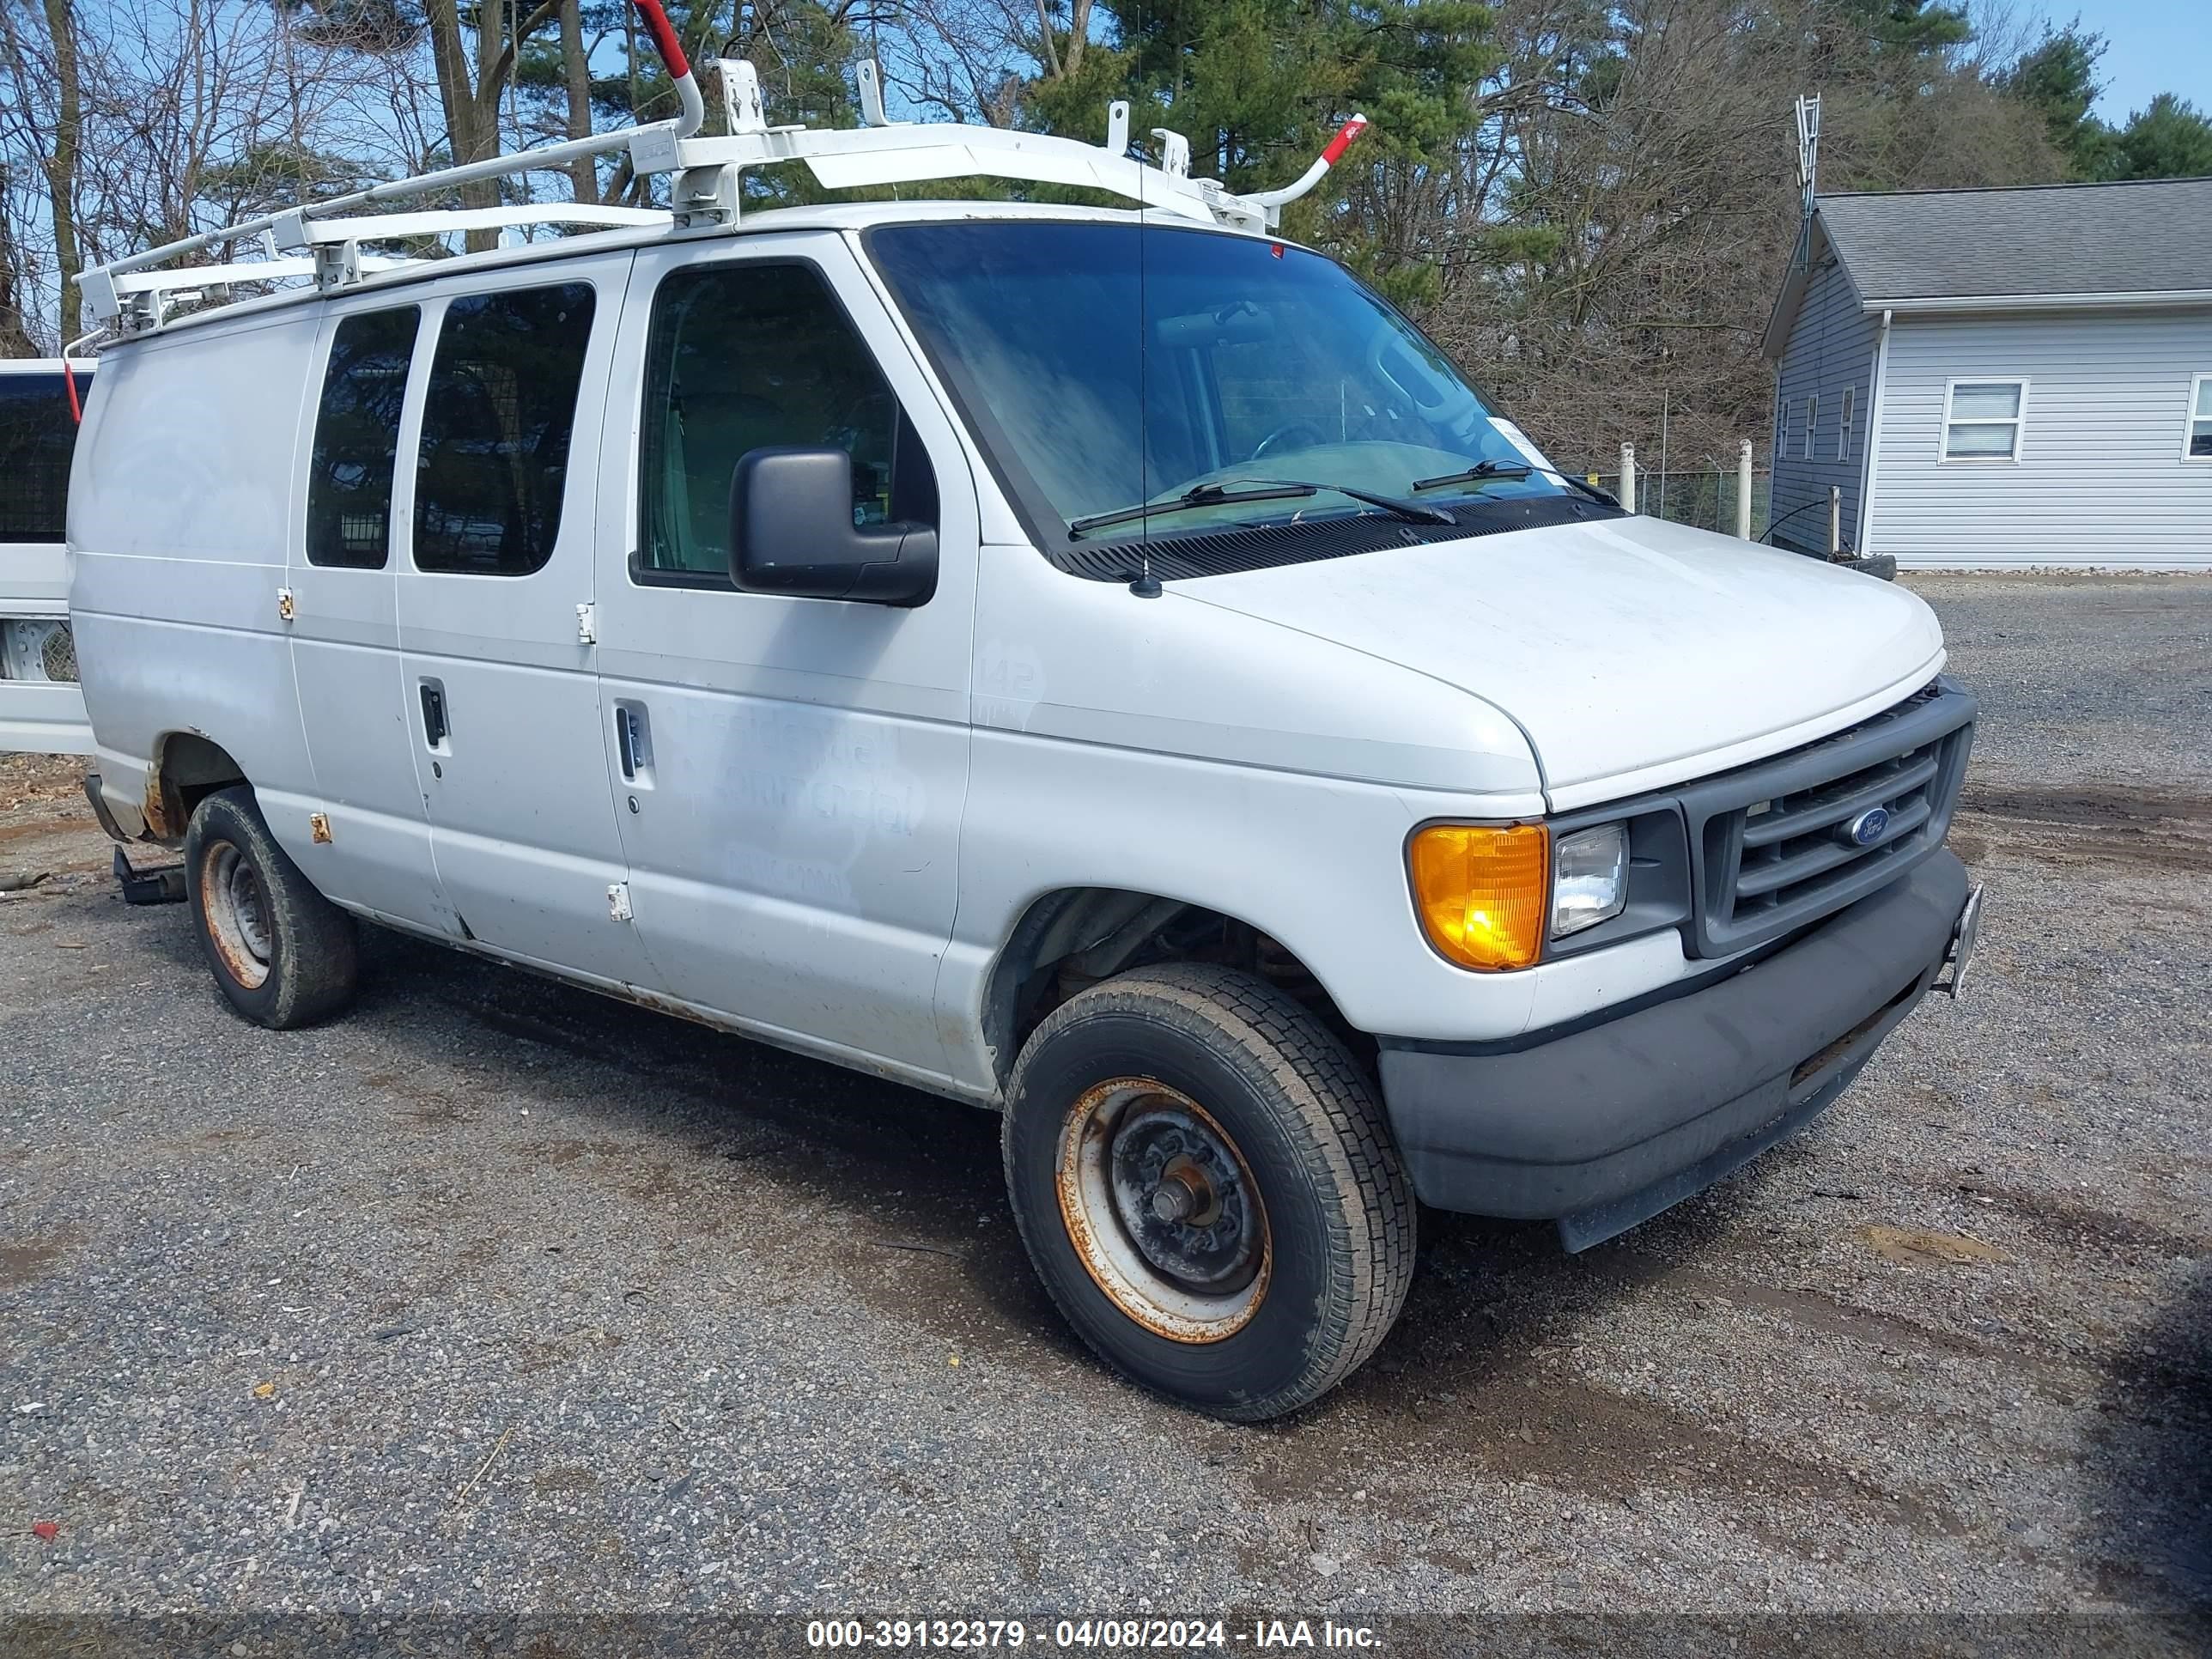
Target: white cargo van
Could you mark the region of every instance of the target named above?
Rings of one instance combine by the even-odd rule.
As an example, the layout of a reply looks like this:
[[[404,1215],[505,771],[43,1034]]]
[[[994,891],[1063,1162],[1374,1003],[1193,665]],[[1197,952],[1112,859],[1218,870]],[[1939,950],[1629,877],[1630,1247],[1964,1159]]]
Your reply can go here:
[[[1571,1249],[1610,1237],[1713,1182],[1821,1110],[1972,941],[1969,882],[1944,846],[1976,704],[1948,680],[1936,618],[1911,592],[1800,557],[1638,516],[1559,475],[1431,343],[1338,264],[1270,234],[1276,203],[1194,181],[1170,135],[1163,168],[1070,141],[882,123],[845,134],[768,129],[734,65],[726,137],[628,134],[634,161],[675,173],[673,216],[460,258],[382,264],[361,252],[383,229],[345,204],[269,222],[280,258],[221,276],[299,275],[311,285],[175,313],[165,250],[94,273],[88,293],[110,322],[70,501],[71,605],[97,749],[94,799],[115,836],[183,848],[193,916],[220,988],[245,1016],[283,1029],[337,1012],[354,988],[356,918],[435,939],[1000,1112],[1013,1216],[1045,1283],[1083,1338],[1131,1377],[1215,1413],[1261,1419],[1315,1399],[1369,1356],[1398,1314],[1414,1261],[1416,1205],[1554,1221]],[[740,212],[739,168],[790,158],[834,185],[982,173],[1118,191],[1137,210],[903,201]],[[579,212],[513,208],[393,219],[416,233]]]
[[[79,689],[68,614],[64,514],[78,416],[92,382],[92,364],[38,359],[0,361],[0,750],[71,754],[89,752],[92,738]]]

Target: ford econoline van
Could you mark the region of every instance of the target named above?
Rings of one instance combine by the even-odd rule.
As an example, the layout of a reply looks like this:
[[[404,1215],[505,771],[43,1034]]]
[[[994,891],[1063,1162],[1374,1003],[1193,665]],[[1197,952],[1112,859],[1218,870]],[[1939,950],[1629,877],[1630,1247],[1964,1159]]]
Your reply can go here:
[[[1273,233],[1275,202],[1194,181],[1171,142],[1160,167],[1072,141],[872,122],[852,135],[766,128],[735,65],[726,137],[632,134],[633,156],[672,173],[673,211],[459,258],[376,260],[377,220],[291,214],[260,271],[307,284],[172,309],[153,253],[94,274],[94,309],[111,318],[70,499],[70,605],[97,751],[92,797],[117,837],[182,849],[192,917],[219,988],[244,1017],[283,1030],[337,1014],[355,988],[356,924],[397,928],[1001,1113],[1012,1212],[1042,1280],[1082,1338],[1131,1378],[1212,1413],[1258,1420],[1313,1401],[1369,1357],[1398,1315],[1413,1267],[1418,1206],[1550,1222],[1579,1250],[1700,1190],[1831,1105],[1882,1040],[1971,949],[1977,903],[1945,840],[1975,720],[1929,607],[1908,592],[1796,556],[1636,515],[1560,472],[1441,350],[1344,268]],[[1119,190],[1135,210],[908,200],[757,210],[739,170],[781,159],[839,185],[978,173]],[[527,219],[514,207],[403,217],[408,234]]]

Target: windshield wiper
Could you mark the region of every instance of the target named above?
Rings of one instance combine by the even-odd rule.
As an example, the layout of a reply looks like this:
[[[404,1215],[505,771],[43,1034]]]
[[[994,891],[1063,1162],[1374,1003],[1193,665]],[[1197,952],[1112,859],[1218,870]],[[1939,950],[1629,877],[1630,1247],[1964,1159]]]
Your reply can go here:
[[[1455,525],[1456,520],[1441,509],[1349,486],[1293,480],[1254,479],[1231,481],[1254,486],[1235,489],[1222,483],[1202,483],[1168,500],[1130,507],[1071,521],[1068,527],[1071,537],[1079,537],[1091,531],[1158,514],[1194,508],[1258,501],[1310,497],[1325,490],[1339,494],[1382,509],[1407,522]]]
[[[1462,471],[1417,480],[1409,487],[1415,492],[1449,485],[1492,480],[1517,480],[1529,477],[1534,468],[1523,463],[1486,459]]]
[[[1539,469],[1524,463],[1489,459],[1462,471],[1415,481],[1409,488],[1416,492],[1449,485],[1499,480],[1516,480],[1527,477]],[[1580,494],[1603,505],[1617,507],[1620,504],[1615,497],[1578,477],[1547,468],[1543,471]]]
[[[1079,536],[1090,531],[1159,514],[1194,508],[1245,502],[1308,497],[1318,492],[1315,487],[1304,485],[1273,485],[1264,488],[1233,490],[1219,483],[1204,483],[1166,501],[1145,503],[1069,521],[1070,536]]]
[[[1289,480],[1260,480],[1256,482],[1310,490],[1328,490],[1382,510],[1404,521],[1456,526],[1458,520],[1443,509],[1335,483],[1312,483]]]

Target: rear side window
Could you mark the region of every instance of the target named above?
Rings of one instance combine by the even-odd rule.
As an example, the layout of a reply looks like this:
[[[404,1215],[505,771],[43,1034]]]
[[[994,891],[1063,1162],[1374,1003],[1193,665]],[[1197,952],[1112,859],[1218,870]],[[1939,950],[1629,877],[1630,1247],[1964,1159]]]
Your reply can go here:
[[[750,263],[675,272],[658,289],[648,351],[641,451],[643,520],[639,562],[643,571],[727,580],[730,483],[734,465],[749,450],[769,446],[836,447],[851,454],[854,523],[935,522],[939,506],[930,464],[869,350],[816,270],[802,264]]]
[[[71,410],[63,375],[58,373],[0,374],[0,543],[61,543],[64,538],[66,499],[77,422]],[[89,392],[91,374],[79,369],[75,375],[80,400]]]
[[[419,324],[419,307],[409,307],[347,316],[335,330],[319,408],[309,479],[305,553],[311,564],[374,569],[386,565],[400,417]]]
[[[507,575],[530,574],[548,562],[558,533],[580,380],[594,313],[594,291],[589,283],[571,284],[475,295],[453,301],[445,314],[426,396],[415,511],[414,562],[422,570]]]

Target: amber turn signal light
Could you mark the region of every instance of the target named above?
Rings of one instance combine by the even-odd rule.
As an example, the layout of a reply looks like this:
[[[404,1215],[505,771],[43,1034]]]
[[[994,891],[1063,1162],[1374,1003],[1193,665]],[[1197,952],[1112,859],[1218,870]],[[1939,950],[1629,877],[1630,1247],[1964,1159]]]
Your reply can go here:
[[[1500,826],[1437,824],[1419,830],[1409,846],[1409,869],[1416,908],[1429,940],[1444,957],[1465,968],[1489,971],[1524,968],[1536,962],[1542,945],[1547,897],[1548,831],[1540,824]]]

